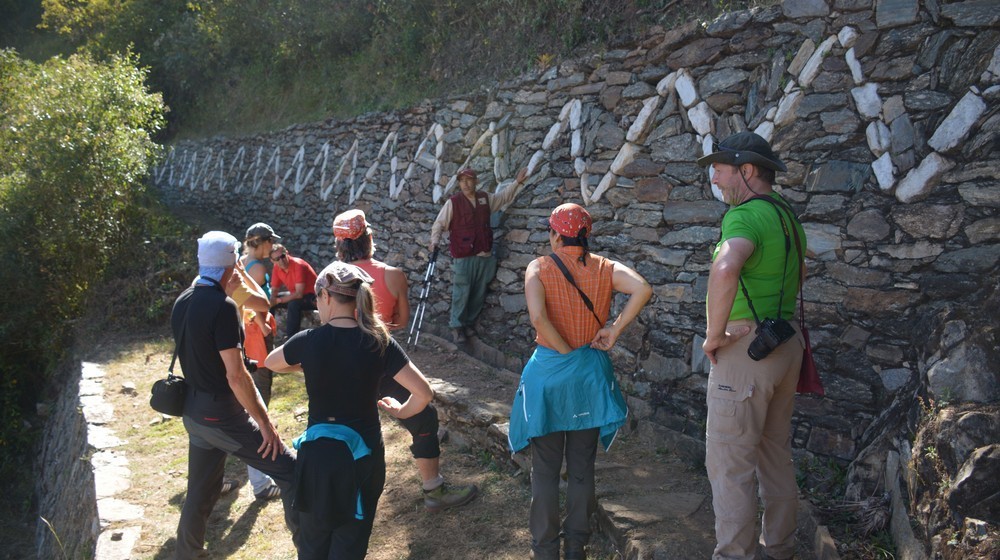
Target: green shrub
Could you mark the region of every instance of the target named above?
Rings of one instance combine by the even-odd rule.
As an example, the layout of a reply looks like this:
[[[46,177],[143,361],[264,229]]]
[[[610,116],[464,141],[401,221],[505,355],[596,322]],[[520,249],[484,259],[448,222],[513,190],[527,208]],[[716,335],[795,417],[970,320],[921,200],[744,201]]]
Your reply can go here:
[[[4,266],[0,268],[0,284],[3,288],[0,321],[0,390],[3,414],[0,426],[0,477],[27,445],[21,423],[21,411],[31,408],[54,368],[70,347],[70,335],[92,285],[100,283],[136,224],[137,208],[144,195],[146,172],[159,151],[150,136],[163,125],[162,98],[145,90],[145,72],[136,68],[134,56],[128,54],[99,63],[84,55],[54,58],[40,65],[22,60],[11,50],[0,51],[0,236]]]

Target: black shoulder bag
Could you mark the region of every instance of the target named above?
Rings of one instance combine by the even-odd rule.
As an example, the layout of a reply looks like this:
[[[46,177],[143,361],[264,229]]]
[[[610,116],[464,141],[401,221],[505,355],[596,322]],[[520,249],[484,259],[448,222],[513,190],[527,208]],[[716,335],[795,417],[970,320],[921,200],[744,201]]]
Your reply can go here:
[[[585,305],[592,314],[599,325],[602,329],[604,325],[596,313],[592,302],[590,299],[579,287],[563,262],[553,253],[549,255],[568,281],[579,293]]]
[[[157,380],[153,385],[151,390],[150,405],[153,409],[161,413],[178,417],[183,415],[187,386],[184,376],[173,375],[173,371],[177,356],[179,347],[183,340],[186,329],[186,322],[190,305],[189,301],[183,320],[181,334],[176,344],[166,378]]]

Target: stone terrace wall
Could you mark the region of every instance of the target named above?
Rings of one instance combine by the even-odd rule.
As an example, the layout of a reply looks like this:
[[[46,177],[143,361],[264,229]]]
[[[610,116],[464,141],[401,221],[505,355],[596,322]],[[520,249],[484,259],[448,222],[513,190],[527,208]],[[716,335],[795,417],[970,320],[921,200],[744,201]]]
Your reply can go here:
[[[273,225],[292,251],[320,267],[333,259],[330,226],[334,214],[355,206],[365,209],[374,225],[379,257],[410,272],[411,300],[416,300],[427,263],[429,226],[466,160],[489,188],[529,163],[535,173],[522,194],[496,223],[500,269],[492,285],[480,332],[507,367],[517,370],[532,350],[532,333],[522,292],[524,266],[547,248],[547,233],[533,224],[560,202],[585,202],[596,219],[594,250],[633,266],[653,284],[656,296],[612,353],[635,420],[630,426],[660,445],[697,455],[703,431],[707,363],[701,351],[707,273],[724,206],[710,191],[708,174],[694,163],[718,139],[747,128],[769,138],[790,170],[778,176],[779,187],[800,214],[808,236],[806,313],[828,397],[798,399],[794,429],[796,452],[850,461],[898,422],[926,385],[955,401],[997,400],[997,348],[975,341],[962,342],[940,333],[946,320],[970,332],[996,324],[977,307],[997,289],[1000,188],[1000,113],[1000,16],[990,0],[955,2],[904,0],[788,0],[776,6],[726,14],[713,22],[655,31],[634,47],[576,59],[467,96],[430,101],[412,109],[302,125],[253,137],[179,142],[155,173],[156,183],[172,204],[197,204],[244,228],[259,220]],[[446,325],[451,263],[442,256],[426,323],[431,330]]]
[[[35,543],[38,558],[91,558],[97,538],[99,525],[94,474],[90,462],[94,449],[88,439],[88,426],[82,410],[83,396],[80,383],[84,383],[80,368],[74,368],[74,373],[63,372],[65,387],[52,409],[46,425],[40,452],[37,459],[36,493],[39,497],[38,514],[40,519],[36,520]],[[47,520],[51,527],[41,519]]]

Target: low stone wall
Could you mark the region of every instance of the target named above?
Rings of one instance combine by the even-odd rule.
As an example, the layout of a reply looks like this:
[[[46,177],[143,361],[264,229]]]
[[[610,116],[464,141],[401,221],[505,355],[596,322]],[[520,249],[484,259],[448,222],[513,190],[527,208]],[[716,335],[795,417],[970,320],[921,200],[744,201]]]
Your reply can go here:
[[[463,164],[478,170],[487,190],[527,165],[534,175],[510,208],[495,217],[499,266],[479,329],[503,365],[515,371],[532,350],[532,333],[523,295],[523,272],[529,261],[547,250],[547,233],[534,224],[557,204],[568,201],[585,203],[596,220],[593,249],[636,268],[654,285],[655,297],[611,353],[635,420],[630,428],[670,437],[686,445],[703,438],[708,365],[701,351],[707,273],[724,206],[710,191],[707,172],[694,163],[719,138],[749,128],[770,139],[790,171],[778,175],[778,186],[800,215],[808,236],[806,316],[828,396],[797,401],[793,438],[797,454],[846,462],[884,452],[909,437],[914,398],[925,393],[957,402],[997,401],[997,350],[988,337],[956,337],[993,328],[996,318],[978,313],[980,302],[995,300],[1000,231],[1000,113],[1000,17],[989,1],[942,2],[850,0],[787,0],[779,5],[727,14],[710,23],[655,30],[633,46],[565,62],[465,96],[429,101],[413,109],[307,124],[248,138],[215,138],[176,144],[153,175],[169,203],[199,205],[243,227],[261,220],[275,226],[291,251],[320,267],[333,259],[330,225],[335,214],[352,207],[364,208],[374,226],[379,258],[408,270],[414,303],[427,265],[429,227]],[[447,323],[451,260],[443,255],[427,310],[428,329]]]
[[[93,448],[88,445],[88,427],[81,408],[81,369],[75,368],[72,374],[67,373],[63,391],[53,406],[44,433],[37,469],[36,492],[39,500],[35,539],[38,559],[61,558],[92,558],[99,528],[94,476],[90,461]]]

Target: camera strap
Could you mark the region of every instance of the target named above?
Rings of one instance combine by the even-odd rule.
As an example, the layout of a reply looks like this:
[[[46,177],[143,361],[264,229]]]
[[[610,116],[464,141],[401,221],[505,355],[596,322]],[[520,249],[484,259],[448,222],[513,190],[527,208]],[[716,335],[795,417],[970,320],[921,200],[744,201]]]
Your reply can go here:
[[[784,219],[781,209],[788,213],[791,219],[795,220],[794,214],[784,201],[780,202],[769,196],[756,196],[747,200],[744,204],[753,200],[764,200],[772,205],[779,219],[785,240],[785,263],[782,270],[782,278],[779,296],[778,316],[780,319],[784,293],[784,284],[791,244],[791,237],[788,232],[789,228]],[[798,254],[800,287],[799,294],[801,303],[801,293],[802,269],[804,258],[798,233],[793,224],[791,228],[794,235]],[[742,291],[757,325],[761,324],[760,320],[741,275],[739,279]],[[800,324],[802,319],[800,315]]]
[[[597,321],[600,327],[604,327],[604,324],[595,312],[593,304],[589,297],[579,287],[563,262],[553,253],[549,255],[561,271],[568,281],[579,293],[585,305]]]

